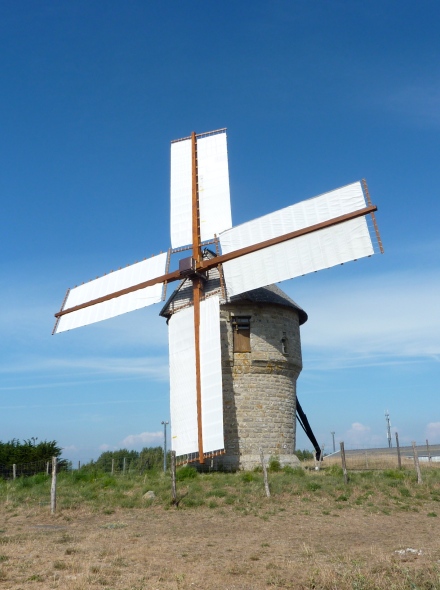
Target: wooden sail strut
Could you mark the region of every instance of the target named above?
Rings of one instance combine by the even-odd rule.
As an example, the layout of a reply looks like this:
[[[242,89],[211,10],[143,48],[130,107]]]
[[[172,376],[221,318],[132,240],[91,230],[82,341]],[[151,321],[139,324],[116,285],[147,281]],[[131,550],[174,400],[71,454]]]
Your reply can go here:
[[[199,260],[196,267],[195,271],[206,271],[223,263],[239,257],[285,241],[324,229],[377,211],[377,206],[372,205],[344,215],[298,230],[231,252],[227,254],[221,255],[210,260]],[[177,270],[172,272],[95,299],[67,309],[62,309],[54,315],[56,318],[112,299],[160,283],[166,282],[171,282],[182,279],[181,271]]]
[[[202,279],[198,276],[192,277],[193,287],[194,334],[195,344],[195,360],[196,382],[197,426],[198,424],[198,440],[199,462],[204,464],[202,421],[202,402],[201,379],[200,338],[200,304],[202,293]],[[198,172],[196,135],[194,131],[191,136],[192,152],[192,239],[193,245],[192,252],[196,267],[199,267],[202,259],[200,231],[199,198],[198,200]]]

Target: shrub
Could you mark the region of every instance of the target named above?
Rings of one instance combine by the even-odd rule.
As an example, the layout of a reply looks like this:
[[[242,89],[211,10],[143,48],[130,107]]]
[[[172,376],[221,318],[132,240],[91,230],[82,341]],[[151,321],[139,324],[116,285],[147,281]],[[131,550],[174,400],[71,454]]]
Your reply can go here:
[[[311,460],[315,459],[314,458],[314,453],[308,450],[298,450],[293,453],[297,456],[300,461]]]
[[[241,480],[246,483],[248,483],[254,481],[256,479],[253,473],[251,472],[243,472],[240,476]]]
[[[331,465],[331,466],[325,469],[325,474],[328,475],[340,477],[342,477],[343,473],[343,471],[341,467],[337,465]]]
[[[197,470],[193,467],[188,465],[186,465],[176,471],[176,480],[178,481],[182,481],[188,479],[192,479],[197,478],[198,474]]]
[[[271,457],[269,461],[268,470],[271,472],[278,472],[282,470],[281,465],[279,459],[279,457],[273,456],[275,457]]]

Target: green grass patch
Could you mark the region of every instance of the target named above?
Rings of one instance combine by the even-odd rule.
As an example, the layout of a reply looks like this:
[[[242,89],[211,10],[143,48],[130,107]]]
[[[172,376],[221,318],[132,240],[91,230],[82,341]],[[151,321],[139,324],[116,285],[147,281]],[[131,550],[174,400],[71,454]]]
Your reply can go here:
[[[326,502],[341,510],[347,504],[360,510],[373,511],[419,511],[423,513],[438,513],[431,504],[440,501],[440,469],[422,469],[424,484],[418,485],[414,472],[409,470],[393,470],[362,472],[349,472],[350,479],[348,485],[344,484],[341,469],[337,466],[323,467],[322,471],[306,470],[301,467],[287,467],[269,472],[269,483],[272,497],[269,501],[265,495],[262,475],[259,471],[231,473],[198,473],[193,466],[185,466],[178,469],[176,473],[179,509],[191,509],[202,507],[234,508],[245,514],[265,514],[269,502],[276,502],[277,497],[291,498],[293,504],[299,501],[309,503],[310,510],[322,510]],[[171,506],[171,483],[169,473],[165,474],[160,470],[152,470],[139,474],[130,473],[112,475],[95,469],[59,473],[57,489],[57,508],[68,519],[68,512],[88,507],[104,515],[114,514],[120,508],[153,510],[160,506],[168,510]],[[14,481],[0,480],[0,502],[4,503],[6,512],[10,518],[17,512],[17,507],[23,505],[49,511],[51,478],[42,473],[35,476],[18,478]],[[154,501],[144,498],[145,492],[152,490],[155,495]],[[0,534],[0,544],[5,543],[4,537]]]
[[[183,481],[189,479],[194,479],[198,477],[198,473],[196,469],[192,466],[186,465],[186,466],[179,468],[176,473],[176,481]]]

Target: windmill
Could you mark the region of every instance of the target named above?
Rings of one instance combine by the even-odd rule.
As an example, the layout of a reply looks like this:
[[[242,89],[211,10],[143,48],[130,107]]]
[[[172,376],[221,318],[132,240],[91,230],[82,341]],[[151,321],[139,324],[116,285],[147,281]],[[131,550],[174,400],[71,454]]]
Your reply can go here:
[[[166,284],[175,281],[191,285],[191,304],[169,320],[171,430],[172,446],[178,456],[186,456],[203,463],[204,459],[224,453],[222,381],[219,317],[220,303],[218,294],[211,295],[205,288],[210,272],[217,271],[226,298],[258,288],[374,254],[372,235],[376,235],[379,248],[383,252],[374,213],[378,209],[371,202],[365,180],[360,181],[293,205],[233,228],[231,218],[226,129],[189,136],[171,143],[171,247],[168,251],[68,290],[56,319],[53,334],[90,324],[165,300]],[[191,250],[192,255],[179,259],[179,269],[169,272],[171,255]],[[211,244],[216,248],[217,256],[204,256],[204,249]],[[372,221],[372,230],[367,223],[367,215]],[[301,421],[307,421],[302,412]]]

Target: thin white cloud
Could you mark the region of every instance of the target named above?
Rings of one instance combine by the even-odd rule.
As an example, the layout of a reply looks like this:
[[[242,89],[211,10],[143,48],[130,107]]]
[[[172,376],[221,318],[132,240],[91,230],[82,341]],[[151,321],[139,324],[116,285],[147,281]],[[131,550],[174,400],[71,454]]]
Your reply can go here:
[[[51,403],[51,408],[77,407],[100,406],[114,405],[125,404],[138,404],[140,400],[131,400],[127,399],[119,400],[107,400],[102,401],[92,402],[80,402],[57,404]],[[14,410],[27,409],[25,410],[47,408],[47,404],[30,404],[25,405],[6,405],[0,406],[0,410]],[[6,388],[0,388],[1,389],[8,389]],[[45,384],[44,387],[48,387]]]
[[[102,452],[110,451],[112,450],[116,450],[116,447],[106,444],[108,443],[104,443],[100,445],[99,445],[98,449]]]
[[[347,448],[353,448],[376,447],[383,444],[383,436],[378,435],[373,433],[370,427],[359,422],[354,422],[349,430],[344,435],[343,440]]]
[[[51,333],[55,322],[54,314],[59,308],[52,303],[52,296],[47,289],[42,291],[39,284],[46,279],[40,276],[36,277],[30,276],[27,284],[19,283],[14,290],[0,293],[0,334],[10,342],[30,345],[36,342],[43,343],[47,346],[56,346],[58,350],[72,349],[75,345],[86,349],[98,347],[102,350],[140,345],[150,348],[154,347],[167,346],[167,329],[165,319],[159,316],[161,304],[134,311],[114,318],[52,337]],[[31,304],[29,298],[23,298],[23,293],[32,293]]]
[[[126,447],[130,447],[149,446],[153,445],[156,446],[160,445],[163,441],[163,435],[164,437],[162,430],[157,432],[145,432],[138,434],[131,434],[124,438],[121,442],[121,446]]]
[[[0,373],[5,374],[18,372],[22,373],[33,372],[60,371],[64,372],[69,370],[78,371],[84,370],[99,373],[120,373],[161,374],[167,363],[166,357],[151,357],[125,358],[120,356],[110,357],[100,356],[96,357],[84,356],[79,356],[74,358],[28,357],[25,362],[17,361],[14,363],[0,364]]]
[[[309,315],[309,320],[301,329],[304,361],[309,369],[325,370],[352,367],[433,361],[440,362],[440,315],[437,310],[440,293],[440,275],[432,272],[407,272],[387,274],[380,278],[353,278],[320,283],[315,290],[311,289],[307,295],[298,297],[301,287],[294,292],[292,283],[288,284],[287,292],[305,308]]]
[[[440,422],[432,422],[427,425],[426,430],[426,439],[431,443],[436,443],[440,442]]]

